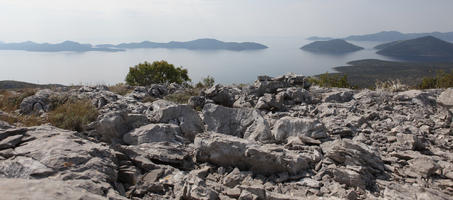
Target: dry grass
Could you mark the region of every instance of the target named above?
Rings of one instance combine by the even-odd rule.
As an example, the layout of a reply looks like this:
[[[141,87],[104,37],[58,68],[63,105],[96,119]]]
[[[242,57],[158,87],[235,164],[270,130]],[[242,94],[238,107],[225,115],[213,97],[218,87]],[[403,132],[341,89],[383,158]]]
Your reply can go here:
[[[57,127],[69,130],[79,131],[83,131],[85,126],[92,122],[96,120],[98,113],[97,109],[92,105],[91,101],[87,100],[69,100],[63,104],[58,106],[52,111],[48,115],[48,121],[53,125]]]
[[[119,83],[115,85],[109,87],[109,90],[112,92],[123,96],[133,91],[133,90],[134,89],[129,86],[123,83]]]
[[[21,102],[27,97],[34,95],[37,91],[36,89],[23,89],[16,92],[12,91],[4,90],[0,91],[0,110],[2,110],[6,112],[12,112],[18,109],[19,109]]]
[[[187,104],[190,97],[195,96],[199,96],[200,93],[202,89],[200,88],[187,88],[182,92],[178,92],[168,95],[163,98],[166,100],[171,101],[178,104]]]
[[[410,88],[406,85],[402,84],[400,80],[398,79],[395,80],[383,81],[376,81],[375,86],[376,90],[379,91],[380,91],[399,92],[408,90]]]

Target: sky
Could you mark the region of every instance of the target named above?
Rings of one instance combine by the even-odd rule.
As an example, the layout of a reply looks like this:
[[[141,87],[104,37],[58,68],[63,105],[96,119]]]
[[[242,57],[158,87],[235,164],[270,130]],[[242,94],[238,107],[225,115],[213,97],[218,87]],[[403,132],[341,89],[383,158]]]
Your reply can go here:
[[[453,31],[453,23],[452,0],[266,0],[0,0],[0,41],[7,42],[16,42],[32,40],[38,42],[60,42],[66,40],[94,43],[94,44],[127,42],[148,40],[157,42],[184,41],[200,38],[215,38],[223,40],[249,41],[255,38],[324,36],[337,37],[378,32],[386,30],[395,30],[403,32],[428,32],[439,31],[444,32]]]

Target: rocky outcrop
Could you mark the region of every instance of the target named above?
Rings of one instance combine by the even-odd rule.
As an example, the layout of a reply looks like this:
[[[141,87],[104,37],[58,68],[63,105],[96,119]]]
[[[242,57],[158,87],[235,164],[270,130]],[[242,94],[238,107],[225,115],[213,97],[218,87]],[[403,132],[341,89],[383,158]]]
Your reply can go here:
[[[248,170],[262,174],[272,174],[285,173],[296,174],[301,172],[310,166],[310,158],[298,154],[284,149],[276,145],[262,145],[232,136],[212,132],[208,132],[200,135],[195,138],[196,161],[207,162],[226,167],[237,167],[243,170]]]
[[[0,175],[3,179],[0,180],[0,185],[4,185],[2,195],[6,192],[14,199],[21,197],[28,198],[32,197],[30,193],[19,193],[24,192],[25,186],[36,187],[33,193],[51,197],[58,194],[54,187],[60,188],[62,195],[69,195],[68,198],[73,198],[79,195],[83,196],[101,198],[102,196],[117,199],[123,199],[117,189],[117,170],[115,153],[108,146],[92,142],[75,136],[75,132],[67,131],[48,126],[41,126],[24,129],[10,129],[1,133],[2,137],[2,144],[5,140],[10,141],[14,138],[14,142],[10,142],[8,146],[3,146],[1,155],[5,158],[0,160]],[[11,191],[4,190],[7,186],[11,187]],[[12,180],[18,180],[11,184],[7,184]]]
[[[166,95],[176,92],[184,92],[184,87],[175,84],[144,87],[128,87],[132,91],[124,96],[112,93],[106,86],[87,87],[61,91],[41,91],[23,102],[23,115],[34,113],[44,117],[52,108],[54,97],[89,99],[98,110],[100,116],[81,132],[66,131],[47,125],[27,127],[20,123],[9,124],[0,121],[0,196],[9,199],[60,199],[223,199],[450,199],[453,194],[453,160],[452,145],[453,141],[451,99],[451,89],[411,90],[398,92],[311,87],[305,76],[288,74],[280,77],[260,76],[254,84],[243,86],[214,86],[201,92],[200,96],[191,97],[186,105],[163,100]],[[1,112],[5,119],[14,114]]]
[[[204,121],[207,126],[207,130],[211,131],[248,139],[264,142],[272,141],[273,137],[270,131],[269,124],[257,110],[245,108],[229,108],[213,104],[206,104],[203,110]]]

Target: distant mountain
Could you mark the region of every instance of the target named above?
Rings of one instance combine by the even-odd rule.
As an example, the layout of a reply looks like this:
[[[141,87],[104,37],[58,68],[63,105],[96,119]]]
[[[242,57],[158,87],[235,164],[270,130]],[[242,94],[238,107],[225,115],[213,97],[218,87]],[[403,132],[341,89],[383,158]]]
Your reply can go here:
[[[76,42],[70,41],[65,41],[61,43],[54,44],[46,43],[37,43],[29,41],[25,42],[19,43],[0,43],[0,50],[21,50],[28,51],[49,52],[72,51],[76,52],[97,51],[123,51],[119,49],[104,48],[94,47],[90,44],[81,44]]]
[[[321,41],[316,41],[302,47],[301,49],[307,51],[320,53],[339,54],[352,52],[356,51],[364,49],[363,48],[347,42],[345,40],[337,39],[333,39],[335,40]]]
[[[381,50],[386,48],[395,44],[397,44],[405,40],[397,40],[399,41],[395,41],[382,44],[375,46],[374,49]]]
[[[442,40],[453,41],[453,32],[449,32],[443,33],[439,32],[425,33],[402,33],[395,31],[385,31],[373,34],[361,35],[355,35],[344,38],[345,40],[354,41],[389,41],[406,40],[418,38],[426,36],[433,36],[442,39]]]
[[[370,34],[360,35],[354,35],[343,38],[342,39],[349,41],[368,41],[385,42],[402,40],[406,40],[413,39],[426,36],[433,36],[443,40],[449,41],[453,41],[453,32],[448,32],[440,33],[442,32],[420,33],[403,33],[396,31],[382,31],[382,32]],[[308,40],[312,40],[311,38],[315,38],[313,40],[322,40],[327,37],[317,37],[316,36],[308,38]]]
[[[96,47],[113,48],[133,49],[136,48],[167,48],[171,49],[176,48],[196,50],[230,50],[234,51],[249,50],[256,50],[269,48],[266,46],[258,43],[248,42],[239,43],[235,42],[223,42],[218,40],[212,39],[198,39],[193,41],[183,42],[179,42],[173,41],[166,43],[159,43],[147,41],[142,42],[138,43],[124,43],[117,45],[99,45]]]
[[[327,37],[321,37],[314,36],[307,38],[307,40],[314,41],[320,41],[331,40],[335,38]]]
[[[424,37],[402,41],[397,42],[393,42],[389,44],[379,45],[385,47],[377,52],[378,54],[388,56],[405,59],[415,60],[438,61],[453,61],[453,44],[439,39],[435,37],[431,36],[426,36]]]

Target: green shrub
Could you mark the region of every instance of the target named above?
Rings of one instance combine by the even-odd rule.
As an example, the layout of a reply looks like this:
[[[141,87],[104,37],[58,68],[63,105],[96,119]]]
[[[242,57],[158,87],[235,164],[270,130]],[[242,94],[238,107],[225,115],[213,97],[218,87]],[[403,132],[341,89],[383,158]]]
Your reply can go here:
[[[88,124],[96,120],[98,113],[96,109],[89,100],[69,100],[63,104],[56,107],[55,110],[51,111],[48,116],[48,119],[51,124],[57,127],[69,130],[79,131],[83,131],[83,128]]]
[[[199,82],[194,86],[197,88],[209,88],[213,86],[214,86],[215,82],[215,79],[213,77],[209,76],[205,77],[207,78],[203,78],[203,80]]]
[[[321,86],[322,87],[328,87],[347,88],[351,88],[351,86],[349,82],[348,83],[347,75],[343,75],[329,74],[327,72],[324,74],[319,75],[319,77],[310,77],[309,80],[312,84]]]
[[[453,71],[449,72],[451,73],[447,73],[444,71],[438,71],[435,77],[427,77],[423,78],[421,82],[418,86],[419,89],[423,89],[440,88],[444,88],[453,87]]]
[[[181,84],[190,81],[187,69],[183,69],[182,67],[174,67],[174,65],[170,64],[165,61],[156,61],[151,64],[147,62],[141,63],[135,66],[130,68],[126,78],[126,83],[133,86],[147,86],[152,84],[175,83]]]

